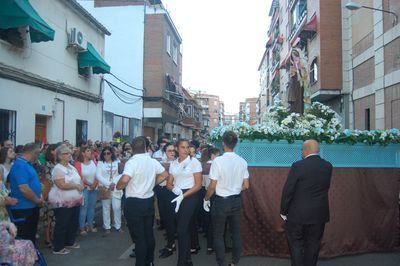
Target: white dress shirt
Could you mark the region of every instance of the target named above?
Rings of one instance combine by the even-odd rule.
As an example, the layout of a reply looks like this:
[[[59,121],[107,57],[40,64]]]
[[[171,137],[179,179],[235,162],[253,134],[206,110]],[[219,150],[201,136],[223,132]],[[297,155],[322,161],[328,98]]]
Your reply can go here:
[[[188,189],[193,188],[195,184],[194,175],[192,174],[202,172],[202,168],[201,164],[196,158],[188,156],[186,159],[181,162],[178,162],[179,158],[173,161],[170,165],[169,172],[174,178],[174,186],[175,186],[181,189]]]
[[[145,199],[152,197],[154,194],[153,189],[155,185],[156,179],[156,175],[163,173],[165,170],[163,166],[155,159],[151,158],[147,152],[142,154],[137,154],[131,157],[126,163],[124,169],[123,175],[131,177],[126,187],[125,193],[127,198],[130,197]]]
[[[248,168],[247,163],[242,157],[233,152],[225,152],[223,155],[216,158],[213,161],[210,169],[209,178],[217,181],[216,191],[216,195],[223,197],[240,194],[242,189],[243,180],[249,178]]]

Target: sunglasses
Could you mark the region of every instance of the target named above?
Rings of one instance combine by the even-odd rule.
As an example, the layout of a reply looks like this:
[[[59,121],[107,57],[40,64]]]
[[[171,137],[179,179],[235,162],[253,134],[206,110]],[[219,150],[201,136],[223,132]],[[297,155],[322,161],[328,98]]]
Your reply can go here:
[[[169,149],[171,150],[166,150],[166,152],[174,152],[176,150],[173,149]]]
[[[111,153],[109,152],[105,152],[102,154],[107,155],[111,155]]]

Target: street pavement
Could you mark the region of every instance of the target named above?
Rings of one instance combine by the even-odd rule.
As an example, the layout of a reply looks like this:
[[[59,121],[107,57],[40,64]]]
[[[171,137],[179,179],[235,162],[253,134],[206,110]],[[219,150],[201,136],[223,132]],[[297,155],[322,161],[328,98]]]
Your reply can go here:
[[[40,250],[43,252],[49,266],[55,265],[60,266],[80,265],[95,266],[106,266],[110,265],[115,266],[134,265],[135,260],[129,257],[132,247],[132,243],[127,228],[123,227],[124,232],[120,233],[115,231],[106,236],[101,229],[96,233],[91,233],[84,237],[78,236],[77,240],[80,244],[81,248],[72,250],[70,254],[66,255],[52,255],[51,250],[43,246],[43,239],[39,239]],[[336,258],[335,259],[319,260],[318,266],[400,266],[400,252],[392,252],[390,253],[374,253]],[[265,257],[243,257],[239,264],[243,266],[290,266],[290,260],[277,258]],[[156,242],[155,261],[155,265],[160,266],[175,266],[177,261],[177,251],[167,259],[158,259],[158,250],[162,248],[165,244],[163,237],[163,232],[155,229]],[[198,254],[192,256],[193,264],[199,266],[211,266],[216,265],[215,259],[215,255],[207,255],[205,238],[199,235],[201,242],[201,249]],[[100,214],[101,210],[97,210],[96,218],[97,225],[101,224]],[[232,253],[227,253],[228,258]]]

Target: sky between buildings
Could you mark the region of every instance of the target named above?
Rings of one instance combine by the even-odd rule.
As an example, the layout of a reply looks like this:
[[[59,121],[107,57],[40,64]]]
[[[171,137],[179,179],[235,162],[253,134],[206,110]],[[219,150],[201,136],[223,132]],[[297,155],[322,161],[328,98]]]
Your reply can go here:
[[[188,89],[204,91],[211,94],[219,95],[225,104],[225,110],[229,112],[239,112],[239,102],[250,97],[258,97],[260,89],[258,67],[264,52],[269,22],[268,14],[271,0],[254,0],[250,1],[236,0],[204,0],[200,1],[188,0],[162,0],[168,10],[183,40],[182,52],[183,56],[183,86]]]

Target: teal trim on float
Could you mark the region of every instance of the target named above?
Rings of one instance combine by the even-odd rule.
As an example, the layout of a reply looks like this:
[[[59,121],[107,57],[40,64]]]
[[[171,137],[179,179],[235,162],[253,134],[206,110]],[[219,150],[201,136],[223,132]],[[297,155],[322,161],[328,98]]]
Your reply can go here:
[[[400,144],[390,144],[386,146],[361,144],[363,143],[353,145],[347,144],[326,144],[324,143],[320,145],[320,153],[321,157],[332,163],[333,166],[339,168],[400,168]],[[257,140],[253,141],[243,140],[236,145],[235,152],[244,158],[247,162],[249,166],[260,167],[290,167],[296,161],[301,160],[302,141],[296,141],[290,145],[287,141],[276,141],[272,142]],[[216,143],[217,148],[222,149],[221,141]]]

